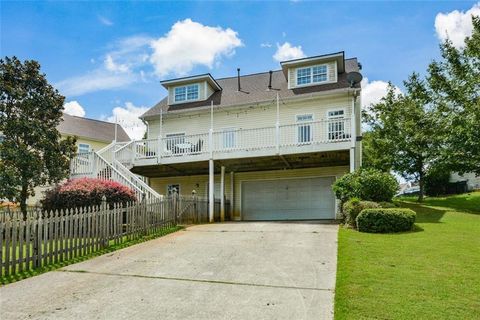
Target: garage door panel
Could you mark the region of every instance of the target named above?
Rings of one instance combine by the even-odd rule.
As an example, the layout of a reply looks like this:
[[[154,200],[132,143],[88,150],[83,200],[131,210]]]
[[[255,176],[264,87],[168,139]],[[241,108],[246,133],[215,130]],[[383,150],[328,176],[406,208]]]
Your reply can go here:
[[[277,180],[251,181],[246,181],[242,183],[242,215],[244,220],[294,220],[317,219],[333,219],[335,215],[335,202],[331,186],[334,180],[333,177],[324,177],[320,178],[283,179]]]

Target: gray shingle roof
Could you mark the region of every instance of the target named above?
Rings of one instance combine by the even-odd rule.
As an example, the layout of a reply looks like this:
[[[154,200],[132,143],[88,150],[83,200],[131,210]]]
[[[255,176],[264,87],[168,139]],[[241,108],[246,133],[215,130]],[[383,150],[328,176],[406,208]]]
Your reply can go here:
[[[77,136],[99,141],[112,142],[115,138],[115,124],[108,122],[69,115],[64,113],[62,122],[57,127],[60,133],[64,134]],[[130,137],[128,135],[120,125],[117,126],[117,140],[121,142],[130,141]]]
[[[210,106],[212,100],[215,107],[229,107],[252,103],[252,104],[275,99],[277,90],[267,91],[269,80],[269,71],[261,73],[241,76],[241,91],[237,91],[237,77],[222,78],[216,80],[223,90],[215,92],[206,100],[181,104],[177,104],[169,106],[166,97],[139,118],[146,118],[160,115],[160,109],[166,114],[170,111],[185,110],[200,107]],[[285,76],[281,70],[273,71],[272,78],[272,89],[278,89],[281,98],[287,98],[318,92],[344,88],[348,88],[349,84],[346,78],[347,73],[354,71],[359,71],[357,58],[345,59],[345,72],[338,75],[338,82],[334,83],[306,87],[293,89],[288,89],[288,85]]]

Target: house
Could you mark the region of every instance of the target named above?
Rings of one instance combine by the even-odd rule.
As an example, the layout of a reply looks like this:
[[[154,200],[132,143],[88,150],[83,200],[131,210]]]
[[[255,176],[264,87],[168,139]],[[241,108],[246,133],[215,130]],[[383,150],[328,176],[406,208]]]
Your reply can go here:
[[[480,175],[476,175],[476,174],[471,172],[461,175],[455,172],[450,175],[450,179],[449,182],[454,183],[461,182],[465,182],[466,184],[467,191],[480,190]]]
[[[57,128],[63,139],[69,136],[76,137],[76,141],[77,149],[79,154],[89,154],[87,153],[98,151],[106,147],[116,139],[119,142],[131,141],[128,135],[120,125],[104,121],[68,115],[64,113],[61,121]],[[31,197],[27,200],[27,205],[36,205],[38,201],[42,199],[44,191],[52,186],[43,186],[35,188],[35,196]]]
[[[333,181],[361,165],[360,84],[350,81],[349,73],[358,73],[361,68],[356,58],[346,59],[343,52],[329,54],[281,62],[279,70],[246,75],[238,74],[232,77],[215,79],[210,73],[162,81],[161,85],[167,90],[167,96],[140,117],[148,124],[148,139],[134,142],[116,155],[117,160],[128,165],[132,172],[149,178],[149,186],[160,194],[167,195],[176,190],[182,195],[196,195],[210,198],[210,212],[213,212],[213,199],[217,198],[230,203],[232,219],[240,220],[336,219],[337,203],[331,188]]]

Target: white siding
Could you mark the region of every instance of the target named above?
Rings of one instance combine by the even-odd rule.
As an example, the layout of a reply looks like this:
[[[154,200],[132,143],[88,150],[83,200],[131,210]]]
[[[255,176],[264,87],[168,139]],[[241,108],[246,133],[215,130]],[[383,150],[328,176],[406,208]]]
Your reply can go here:
[[[250,129],[275,126],[276,118],[276,103],[273,97],[272,104],[265,106],[261,106],[254,108],[228,108],[214,111],[214,130],[220,130],[224,128]],[[351,117],[351,112],[352,98],[345,95],[342,97],[330,98],[318,98],[314,100],[302,102],[289,102],[281,103],[280,108],[280,125],[295,124],[297,114],[313,114],[315,120],[319,120],[326,119],[328,110],[340,108],[345,110],[346,117]],[[163,134],[177,132],[184,132],[187,134],[207,133],[210,128],[210,112],[205,110],[201,113],[194,114],[170,115],[168,118],[164,117],[163,126]],[[150,138],[158,138],[160,131],[159,123],[160,115],[157,120],[148,120]]]
[[[476,190],[480,189],[480,175],[475,175],[475,173],[466,173],[463,175],[461,175],[457,173],[452,173],[450,178],[450,182],[467,181],[468,190]]]

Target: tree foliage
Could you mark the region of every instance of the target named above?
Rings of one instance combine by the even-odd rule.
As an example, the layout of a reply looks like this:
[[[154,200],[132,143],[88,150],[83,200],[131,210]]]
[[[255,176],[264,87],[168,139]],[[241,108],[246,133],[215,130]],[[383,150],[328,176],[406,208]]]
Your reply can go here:
[[[389,84],[388,91],[378,104],[372,105],[370,110],[364,117],[370,126],[372,138],[376,144],[371,145],[379,159],[384,166],[391,169],[400,174],[406,179],[413,178],[419,181],[420,187],[420,201],[423,195],[423,181],[427,168],[438,158],[440,143],[439,126],[438,115],[431,100],[429,90],[426,85],[425,81],[421,80],[418,74],[413,73],[405,83],[406,93],[397,93],[393,85]]]
[[[441,61],[435,61],[429,66],[427,79],[433,95],[432,97],[438,108],[438,112],[442,121],[441,125],[447,129],[444,139],[444,147],[441,154],[443,163],[447,164],[451,170],[461,173],[474,172],[480,175],[480,16],[472,17],[473,29],[472,35],[466,38],[464,47],[456,48],[448,38],[440,47],[442,57]]]
[[[0,145],[0,197],[19,202],[22,210],[26,213],[26,201],[28,197],[34,195],[34,187],[42,185],[56,183],[67,177],[69,168],[69,160],[75,152],[75,138],[69,138],[62,140],[60,134],[56,128],[62,117],[64,97],[47,82],[45,75],[40,73],[40,66],[37,61],[29,60],[22,62],[15,57],[0,59],[0,131],[5,138]]]

